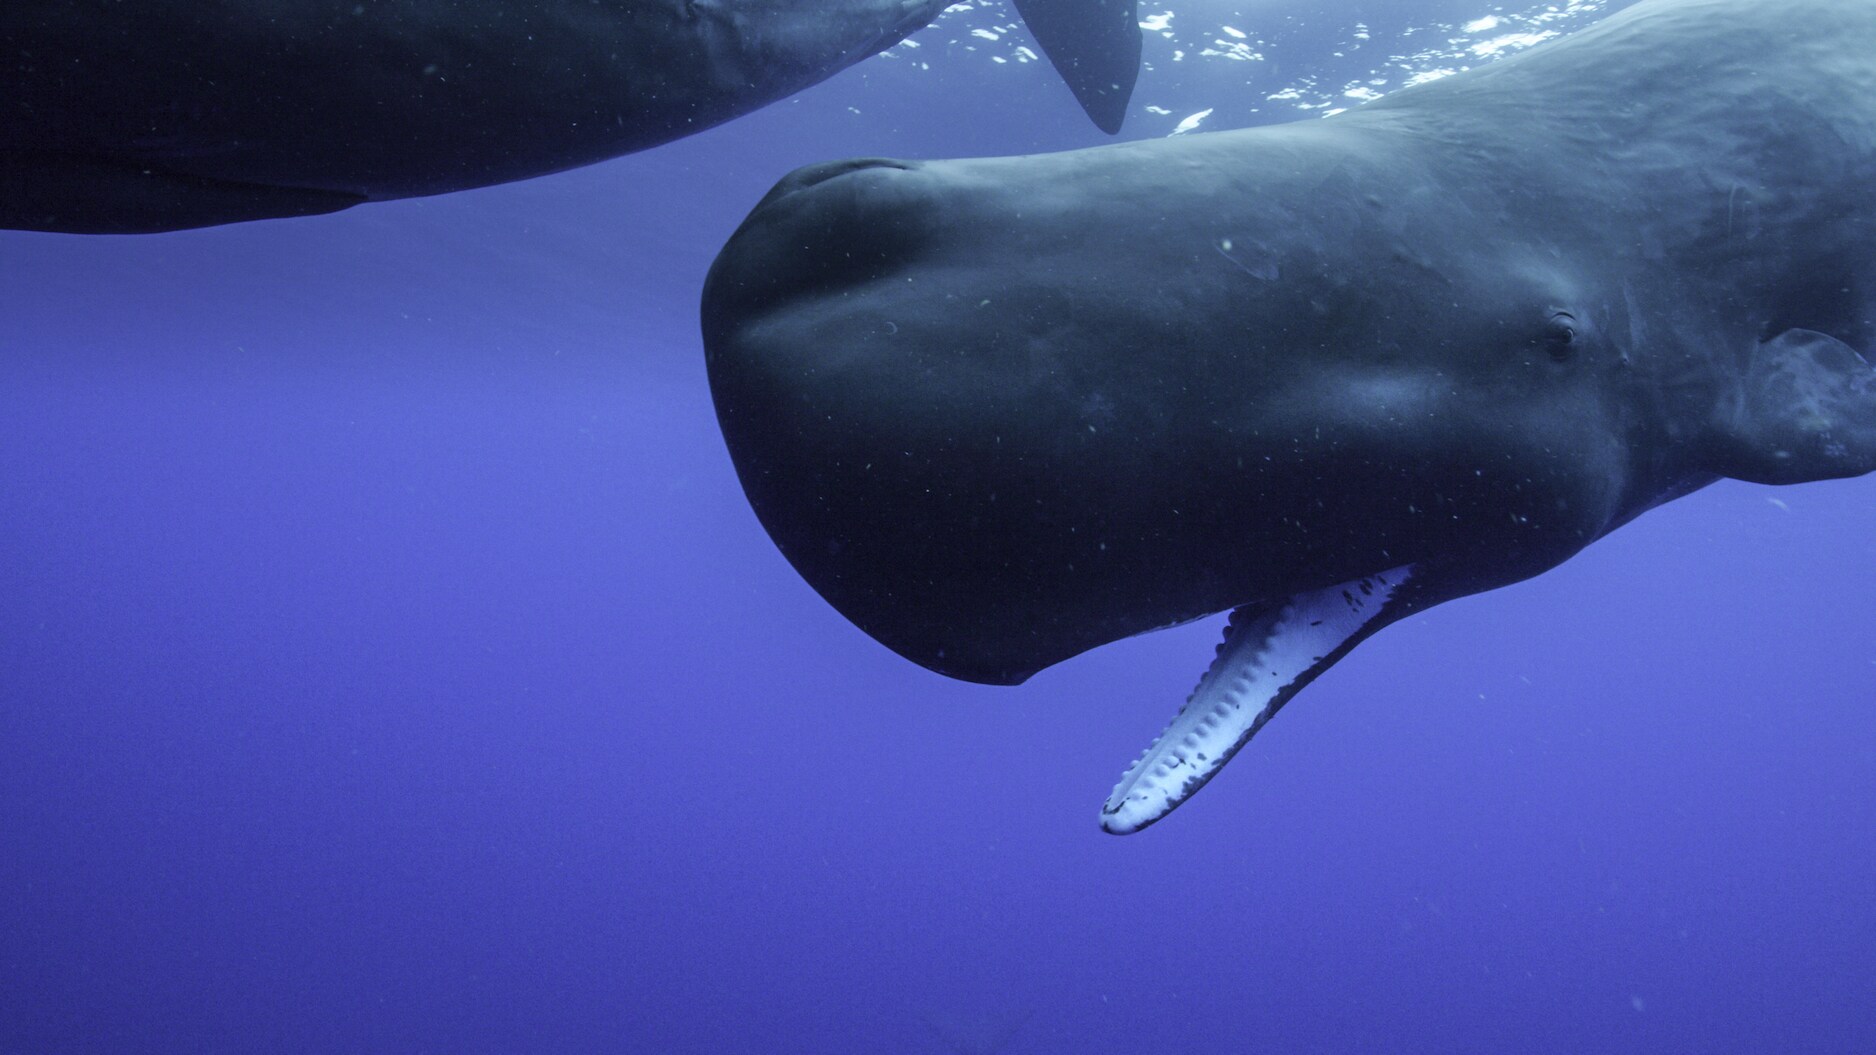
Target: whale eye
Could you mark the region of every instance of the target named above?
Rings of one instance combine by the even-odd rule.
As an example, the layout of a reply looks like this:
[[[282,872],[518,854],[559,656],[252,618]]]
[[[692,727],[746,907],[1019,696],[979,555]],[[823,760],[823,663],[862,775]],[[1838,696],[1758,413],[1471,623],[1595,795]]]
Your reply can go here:
[[[1547,320],[1542,338],[1542,342],[1553,358],[1560,361],[1569,358],[1573,353],[1578,337],[1579,326],[1575,316],[1567,312],[1556,312]]]

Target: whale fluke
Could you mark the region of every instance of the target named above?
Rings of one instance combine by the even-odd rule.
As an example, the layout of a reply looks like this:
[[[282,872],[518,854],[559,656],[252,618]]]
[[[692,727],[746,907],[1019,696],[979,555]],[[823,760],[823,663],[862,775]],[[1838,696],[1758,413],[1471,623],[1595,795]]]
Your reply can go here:
[[[1136,0],[1014,0],[1018,12],[1093,123],[1110,135],[1119,132],[1138,76],[1142,47]]]

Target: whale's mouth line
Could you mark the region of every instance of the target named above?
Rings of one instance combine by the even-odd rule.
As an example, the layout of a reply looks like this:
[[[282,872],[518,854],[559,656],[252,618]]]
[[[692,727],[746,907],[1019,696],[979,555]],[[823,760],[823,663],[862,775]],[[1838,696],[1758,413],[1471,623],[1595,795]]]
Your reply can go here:
[[[126,234],[163,232],[195,227],[260,219],[317,215],[339,211],[369,200],[365,194],[350,191],[235,180],[196,174],[155,161],[123,160],[77,151],[0,151],[0,228],[68,233]],[[93,199],[113,199],[131,203],[118,213],[87,204]],[[160,202],[162,207],[142,208]]]

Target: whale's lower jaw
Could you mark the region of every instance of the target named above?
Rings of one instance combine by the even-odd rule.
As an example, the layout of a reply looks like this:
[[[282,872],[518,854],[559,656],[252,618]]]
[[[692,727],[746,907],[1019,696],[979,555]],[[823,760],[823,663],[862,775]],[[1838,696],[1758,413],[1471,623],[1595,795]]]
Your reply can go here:
[[[1389,619],[1383,619],[1398,591],[1414,574],[1410,565],[1321,590],[1295,595],[1279,606],[1236,609],[1214,661],[1176,718],[1124,775],[1102,808],[1101,827],[1112,834],[1130,834],[1153,824],[1188,799],[1226,764],[1291,697]]]

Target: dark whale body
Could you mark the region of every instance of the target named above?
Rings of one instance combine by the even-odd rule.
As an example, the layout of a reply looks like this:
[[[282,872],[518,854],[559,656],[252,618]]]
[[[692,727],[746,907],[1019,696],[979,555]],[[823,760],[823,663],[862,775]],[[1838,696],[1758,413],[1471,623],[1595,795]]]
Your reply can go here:
[[[785,555],[822,595],[869,634],[919,664],[961,678],[1004,684],[1114,639],[1234,609],[1225,645],[1186,708],[1107,801],[1102,824],[1119,833],[1150,825],[1207,781],[1295,693],[1371,633],[1413,611],[1541,573],[1648,509],[1726,476],[1777,484],[1863,474],[1876,462],[1876,152],[1876,4],[1821,0],[1647,0],[1582,33],[1473,72],[1413,88],[1328,120],[1035,157],[914,163],[862,159],[797,171],[760,204],[716,261],[703,301],[704,334],[721,426],[750,502]]]
[[[73,232],[146,232],[338,210],[361,202],[433,194],[535,176],[614,157],[697,132],[807,87],[903,39],[935,18],[947,0],[12,0],[0,5],[0,227]],[[1117,131],[1137,72],[1141,44],[1132,0],[1018,0],[1039,42],[1098,125]]]

